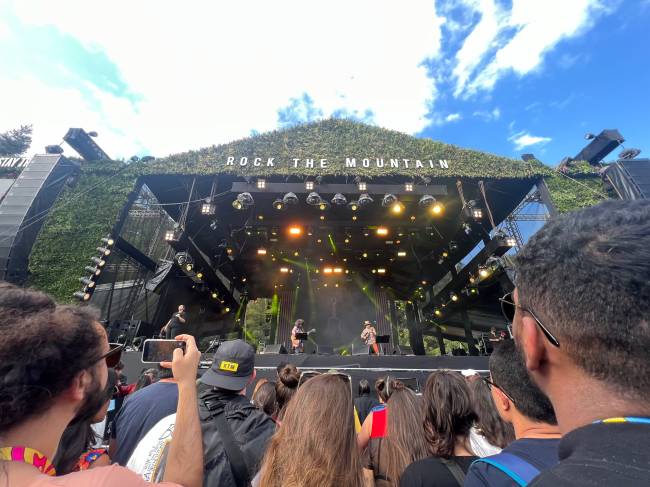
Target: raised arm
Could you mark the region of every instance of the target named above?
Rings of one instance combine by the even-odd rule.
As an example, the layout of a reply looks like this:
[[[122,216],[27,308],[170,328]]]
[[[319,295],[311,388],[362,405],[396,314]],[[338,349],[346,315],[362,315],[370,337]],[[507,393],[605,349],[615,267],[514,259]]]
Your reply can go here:
[[[188,335],[179,335],[174,339],[186,341],[186,350],[184,354],[181,349],[174,350],[173,361],[160,364],[164,367],[171,367],[178,386],[179,394],[176,421],[163,481],[176,483],[186,487],[202,487],[203,481],[203,453],[202,436],[198,412],[196,381],[196,375],[201,355],[192,336]]]

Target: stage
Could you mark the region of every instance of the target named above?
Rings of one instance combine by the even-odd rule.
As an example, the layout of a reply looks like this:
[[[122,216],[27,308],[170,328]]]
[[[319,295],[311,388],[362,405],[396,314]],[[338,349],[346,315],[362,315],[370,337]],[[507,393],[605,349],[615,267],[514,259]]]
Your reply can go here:
[[[288,355],[284,354],[257,354],[256,359],[256,369],[258,378],[266,378],[270,380],[275,380],[277,366],[282,363],[293,363],[302,371],[310,370],[325,371],[333,369],[351,375],[354,386],[354,391],[356,396],[356,386],[359,380],[365,378],[373,383],[378,377],[389,375],[393,378],[400,379],[407,379],[409,383],[414,384],[417,391],[423,385],[427,377],[432,371],[440,369],[449,369],[454,370],[473,369],[480,373],[488,374],[488,356],[402,356],[394,355],[378,356],[358,355],[350,356],[307,354]],[[122,361],[125,365],[125,372],[130,382],[135,382],[143,369],[149,368],[150,364],[142,364],[141,359],[141,352],[132,351],[123,353]],[[200,374],[206,369],[199,369]]]

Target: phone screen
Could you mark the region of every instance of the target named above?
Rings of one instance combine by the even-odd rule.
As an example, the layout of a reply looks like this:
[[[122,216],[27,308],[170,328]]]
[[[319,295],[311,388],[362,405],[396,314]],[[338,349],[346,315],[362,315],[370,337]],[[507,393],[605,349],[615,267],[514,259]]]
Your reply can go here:
[[[173,357],[173,351],[177,348],[181,348],[185,353],[185,347],[186,345],[184,341],[176,340],[150,339],[144,341],[142,360],[143,363],[150,363],[171,362]]]

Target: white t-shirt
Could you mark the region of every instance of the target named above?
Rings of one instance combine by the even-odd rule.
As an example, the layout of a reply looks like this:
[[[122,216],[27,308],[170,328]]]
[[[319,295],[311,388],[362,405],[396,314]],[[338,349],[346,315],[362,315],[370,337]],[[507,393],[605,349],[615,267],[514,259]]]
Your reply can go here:
[[[151,482],[160,482],[163,477],[170,445],[175,425],[176,417],[175,413],[161,419],[142,439],[138,444],[128,461],[127,466],[129,469],[137,473],[145,480]]]

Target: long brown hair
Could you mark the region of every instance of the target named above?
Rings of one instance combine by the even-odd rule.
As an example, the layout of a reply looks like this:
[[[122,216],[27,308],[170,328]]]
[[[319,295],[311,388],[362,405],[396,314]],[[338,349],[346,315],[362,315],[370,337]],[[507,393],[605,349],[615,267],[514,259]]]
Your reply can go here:
[[[468,451],[469,449],[467,438],[473,424],[477,418],[472,406],[469,389],[463,377],[458,372],[443,370],[439,370],[432,373],[427,379],[423,393],[424,403],[424,432],[429,445],[429,451],[434,456],[448,458],[452,457],[456,443],[459,439],[465,439]]]
[[[428,446],[424,431],[417,419],[421,414],[422,406],[421,401],[414,392],[407,388],[400,381],[391,381],[391,394],[388,400],[387,434],[382,440],[381,450],[383,454],[379,461],[386,459],[387,464],[385,469],[386,477],[390,480],[392,485],[398,485],[398,481],[405,468],[412,463],[428,456]]]
[[[354,425],[353,403],[350,385],[336,375],[325,374],[312,378],[301,386],[286,408],[283,423],[269,443],[260,472],[260,485],[266,487],[363,487],[363,479],[360,458],[357,446]]]
[[[514,429],[512,425],[507,423],[502,420],[497,411],[488,386],[483,380],[476,380],[469,384],[474,410],[478,418],[476,426],[482,436],[485,437],[490,444],[503,448],[515,440]]]

